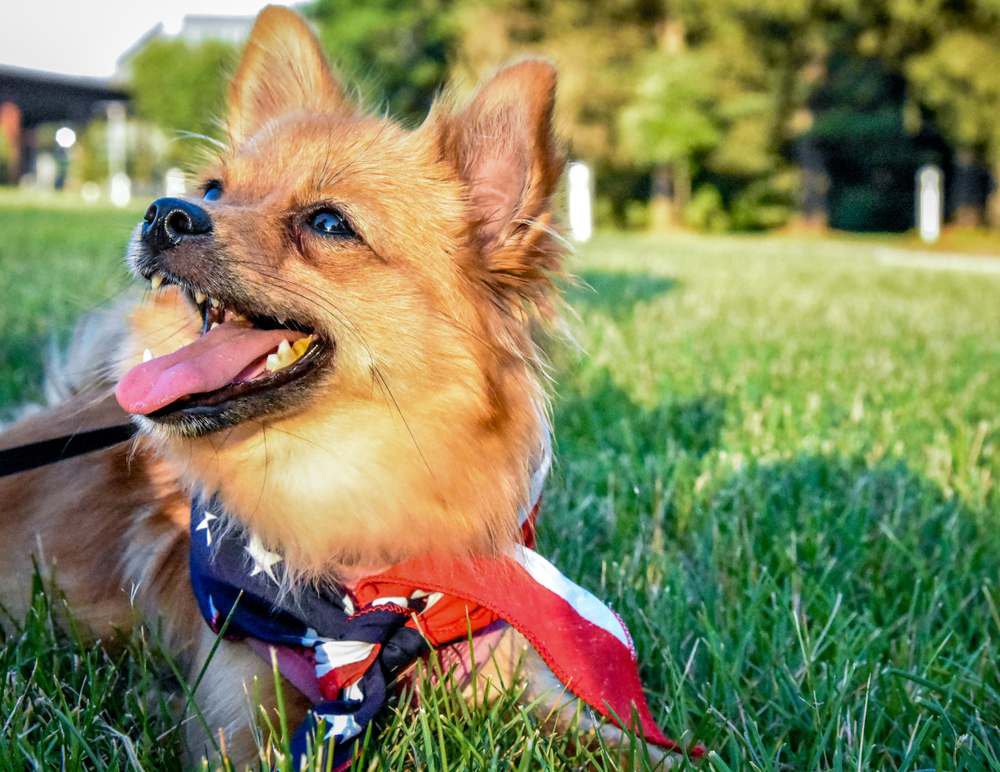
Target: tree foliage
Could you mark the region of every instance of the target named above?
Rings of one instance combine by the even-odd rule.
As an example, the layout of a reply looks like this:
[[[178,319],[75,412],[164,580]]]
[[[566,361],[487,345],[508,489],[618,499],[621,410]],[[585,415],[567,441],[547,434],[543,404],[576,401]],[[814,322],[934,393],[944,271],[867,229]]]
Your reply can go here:
[[[1000,27],[996,35],[988,37],[968,29],[957,30],[943,35],[933,46],[910,62],[907,71],[916,93],[921,100],[936,111],[938,124],[957,145],[981,151],[993,164],[1000,164],[1000,61]]]
[[[313,0],[306,8],[329,55],[365,103],[416,123],[449,78],[470,86],[508,60],[527,54],[548,56],[560,67],[560,90],[556,121],[573,154],[595,165],[599,187],[620,217],[629,210],[628,199],[647,198],[664,169],[681,170],[693,195],[688,220],[711,227],[773,227],[789,219],[802,179],[828,177],[823,203],[832,223],[855,228],[906,228],[912,216],[912,173],[918,163],[939,162],[949,174],[960,151],[963,164],[990,168],[1000,178],[1000,2],[994,0],[496,0]],[[155,41],[134,59],[133,91],[138,114],[166,128],[214,134],[232,49],[218,42],[192,46],[176,41]],[[1000,194],[993,203],[1000,221]]]
[[[674,55],[651,54],[640,69],[634,96],[621,112],[619,124],[623,135],[623,148],[638,163],[658,164],[686,160],[717,146],[722,138],[724,120],[715,97],[719,90],[720,64],[710,52],[699,51]]]
[[[208,41],[198,44],[190,44],[181,40],[155,40],[146,45],[131,62],[131,90],[134,108],[139,116],[156,124],[169,132],[185,131],[214,136],[219,136],[228,76],[234,63],[236,51],[233,46],[219,41]]]
[[[446,80],[449,62],[455,47],[456,31],[451,0],[368,0],[362,3],[351,0],[315,0],[307,9],[308,16],[315,22],[324,46],[345,79],[356,85],[367,102],[376,106],[385,106],[392,114],[414,122],[425,114],[434,96]]]
[[[557,124],[574,154],[603,166],[629,163],[628,155],[621,147],[616,117],[630,97],[629,85],[634,79],[637,65],[654,46],[655,25],[661,14],[660,2],[643,0],[472,0],[457,7],[456,19],[461,35],[457,66],[468,84],[483,78],[506,60],[526,55],[538,55],[551,59],[559,68],[560,76]]]

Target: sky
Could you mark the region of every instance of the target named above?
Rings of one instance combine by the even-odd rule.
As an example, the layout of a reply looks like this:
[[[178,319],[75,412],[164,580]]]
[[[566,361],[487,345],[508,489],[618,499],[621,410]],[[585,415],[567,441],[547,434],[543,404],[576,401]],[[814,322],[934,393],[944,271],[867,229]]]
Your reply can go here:
[[[144,33],[161,21],[170,29],[178,29],[183,15],[190,14],[253,15],[267,4],[267,0],[3,0],[0,15],[0,65],[12,65],[67,74],[106,77],[113,73],[116,59]]]

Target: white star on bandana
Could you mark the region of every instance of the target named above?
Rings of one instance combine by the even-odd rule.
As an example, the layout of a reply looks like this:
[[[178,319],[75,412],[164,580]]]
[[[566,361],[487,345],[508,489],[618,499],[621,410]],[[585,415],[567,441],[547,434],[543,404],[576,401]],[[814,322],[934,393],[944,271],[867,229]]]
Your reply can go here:
[[[203,518],[195,530],[200,531],[204,530],[206,535],[206,544],[211,546],[212,542],[212,536],[210,528],[210,522],[218,518],[206,509],[203,514]]]
[[[254,576],[264,572],[273,582],[278,583],[278,580],[274,574],[272,568],[274,565],[282,561],[282,557],[276,553],[271,552],[267,550],[257,535],[254,534],[245,550],[252,558],[254,566],[249,575]]]

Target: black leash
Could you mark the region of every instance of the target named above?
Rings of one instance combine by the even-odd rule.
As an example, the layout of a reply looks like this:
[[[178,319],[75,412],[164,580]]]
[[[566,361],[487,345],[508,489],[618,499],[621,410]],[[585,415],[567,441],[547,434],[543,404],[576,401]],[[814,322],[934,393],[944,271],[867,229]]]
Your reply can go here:
[[[136,434],[137,429],[131,422],[98,429],[90,430],[0,450],[0,478],[40,467],[115,445],[128,440]]]

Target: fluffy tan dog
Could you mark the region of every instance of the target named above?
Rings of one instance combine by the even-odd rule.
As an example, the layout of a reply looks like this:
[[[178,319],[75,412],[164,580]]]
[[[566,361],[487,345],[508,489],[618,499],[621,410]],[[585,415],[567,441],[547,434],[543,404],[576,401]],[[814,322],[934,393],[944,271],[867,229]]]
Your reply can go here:
[[[121,315],[120,334],[105,325],[89,358],[93,373],[113,372],[7,430],[4,447],[125,420],[110,389],[141,428],[136,441],[0,480],[0,536],[7,557],[0,565],[0,600],[19,616],[28,600],[33,554],[51,567],[75,614],[93,636],[106,640],[144,620],[160,624],[167,644],[191,672],[199,671],[216,637],[202,620],[187,581],[191,492],[212,489],[241,524],[283,557],[292,584],[314,580],[349,581],[431,550],[460,554],[500,554],[519,537],[518,511],[528,496],[530,461],[545,438],[545,406],[532,327],[551,316],[554,300],[550,277],[560,269],[560,245],[550,229],[550,201],[563,167],[550,127],[557,74],[549,64],[529,60],[502,70],[463,108],[443,99],[415,131],[361,111],[332,75],[309,28],[288,9],[268,8],[260,15],[228,93],[227,142],[201,172],[197,197],[154,201],[129,247],[129,266],[155,290]],[[222,730],[237,767],[258,758],[241,683],[259,676],[264,705],[273,702],[269,664],[241,643],[222,643],[196,695],[211,726]],[[558,725],[577,712],[549,671],[513,631],[500,642],[494,664],[508,679],[519,662],[530,699]],[[208,747],[199,722],[187,722],[193,759]],[[292,721],[308,706],[289,686]],[[605,724],[598,731],[615,743],[624,735]]]

